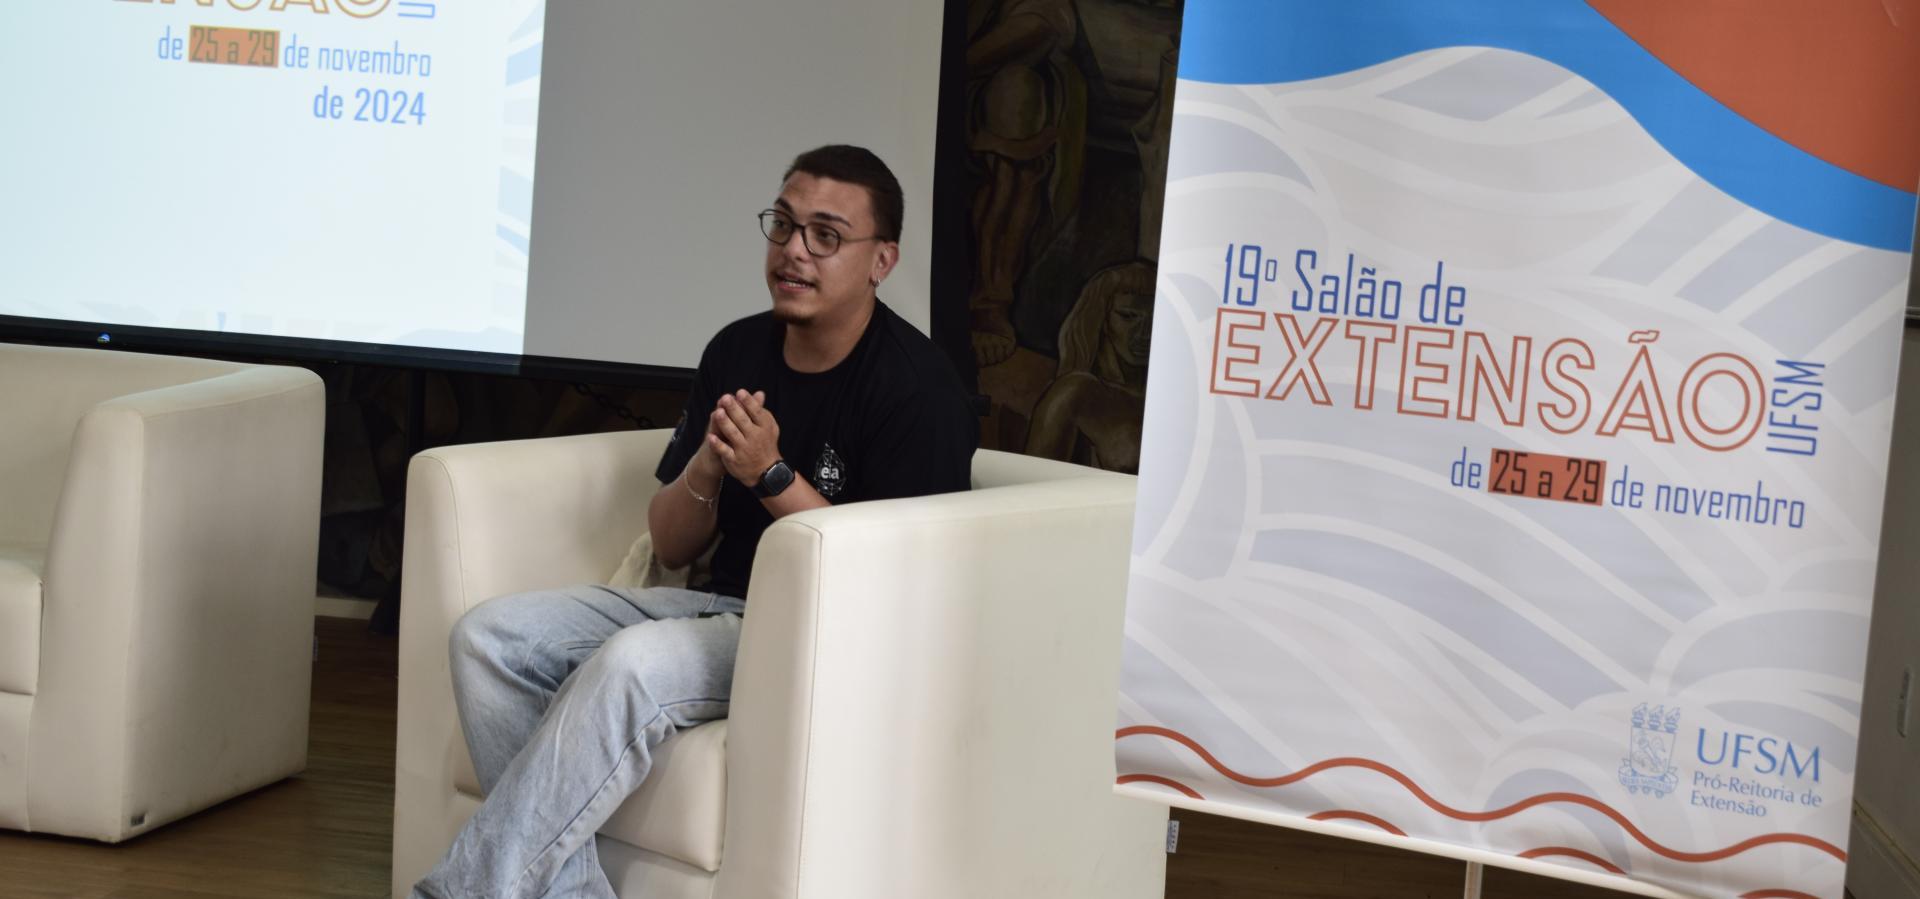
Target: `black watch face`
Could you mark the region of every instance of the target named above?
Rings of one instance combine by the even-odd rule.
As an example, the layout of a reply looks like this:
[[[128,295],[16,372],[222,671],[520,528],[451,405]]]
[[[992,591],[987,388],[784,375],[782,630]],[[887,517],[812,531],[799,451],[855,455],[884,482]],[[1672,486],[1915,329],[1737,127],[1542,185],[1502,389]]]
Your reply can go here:
[[[789,466],[783,461],[777,461],[763,475],[757,492],[764,496],[777,496],[789,486],[793,479],[793,473]]]

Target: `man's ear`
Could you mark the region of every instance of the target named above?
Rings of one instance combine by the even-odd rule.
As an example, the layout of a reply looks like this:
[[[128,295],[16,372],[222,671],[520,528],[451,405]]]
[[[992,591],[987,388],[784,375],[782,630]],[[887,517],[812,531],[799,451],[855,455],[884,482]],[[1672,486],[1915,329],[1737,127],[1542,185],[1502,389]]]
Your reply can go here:
[[[873,266],[869,276],[870,284],[876,287],[886,279],[898,262],[899,253],[897,241],[886,241],[880,243],[874,258]]]

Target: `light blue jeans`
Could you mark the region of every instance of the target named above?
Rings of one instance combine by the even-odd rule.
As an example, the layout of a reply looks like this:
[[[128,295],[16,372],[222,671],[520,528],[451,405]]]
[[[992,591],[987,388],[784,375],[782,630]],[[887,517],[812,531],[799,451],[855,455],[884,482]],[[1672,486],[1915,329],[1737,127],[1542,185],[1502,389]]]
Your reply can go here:
[[[651,770],[651,749],[682,728],[726,716],[744,601],[733,597],[673,588],[635,590],[586,586],[500,597],[478,605],[457,621],[450,638],[451,670],[459,717],[485,800],[436,868],[413,889],[416,899],[532,899],[536,897],[610,899],[615,895],[597,859],[594,834]]]

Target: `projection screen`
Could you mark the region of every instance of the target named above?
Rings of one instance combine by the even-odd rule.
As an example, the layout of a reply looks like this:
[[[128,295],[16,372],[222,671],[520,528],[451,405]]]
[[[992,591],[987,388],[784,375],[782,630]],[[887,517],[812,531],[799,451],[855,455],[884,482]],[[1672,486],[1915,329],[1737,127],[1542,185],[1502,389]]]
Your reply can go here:
[[[36,0],[0,36],[0,69],[15,86],[9,140],[0,143],[7,212],[1,219],[0,336],[86,340],[133,348],[200,347],[512,371],[533,359],[685,370],[721,324],[767,307],[755,213],[768,204],[791,157],[820,143],[863,143],[891,163],[908,196],[902,262],[881,297],[924,331],[942,4],[863,0],[709,0],[684,5],[421,0]]]

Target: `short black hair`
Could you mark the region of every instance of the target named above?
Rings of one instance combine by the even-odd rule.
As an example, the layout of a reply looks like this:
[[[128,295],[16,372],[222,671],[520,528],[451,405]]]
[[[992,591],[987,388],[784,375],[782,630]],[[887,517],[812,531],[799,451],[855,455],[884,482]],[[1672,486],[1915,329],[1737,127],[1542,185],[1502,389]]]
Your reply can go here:
[[[876,222],[877,235],[891,241],[899,241],[904,213],[904,201],[902,189],[890,169],[874,154],[865,148],[848,145],[828,145],[808,151],[796,157],[782,178],[782,184],[797,172],[857,185],[867,189]]]

